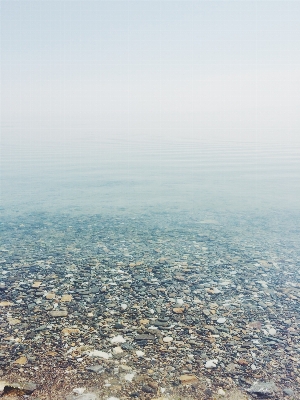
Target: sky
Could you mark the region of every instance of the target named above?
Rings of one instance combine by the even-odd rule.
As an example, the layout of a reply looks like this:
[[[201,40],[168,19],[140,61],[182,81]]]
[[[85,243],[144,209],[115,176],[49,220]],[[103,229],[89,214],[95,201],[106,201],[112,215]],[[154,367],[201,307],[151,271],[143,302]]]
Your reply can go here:
[[[191,140],[211,139],[216,141],[265,142],[271,141],[286,142],[300,141],[300,1],[294,1],[103,1],[41,0],[29,1],[1,0],[1,140],[13,136],[21,140],[71,140],[77,137],[97,137],[103,140],[112,137],[127,138],[139,140]]]

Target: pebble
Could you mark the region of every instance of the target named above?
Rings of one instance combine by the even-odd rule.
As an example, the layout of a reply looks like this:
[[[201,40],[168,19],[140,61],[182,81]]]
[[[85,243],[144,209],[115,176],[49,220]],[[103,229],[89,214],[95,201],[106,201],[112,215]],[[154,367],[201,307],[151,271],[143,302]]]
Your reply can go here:
[[[257,381],[259,382],[254,382],[252,385],[248,390],[249,393],[252,393],[261,396],[272,396],[276,394],[277,388],[274,382],[261,382]]]
[[[214,360],[208,360],[205,364],[205,368],[211,369],[209,368],[215,368],[217,366],[218,362],[218,360],[216,359],[212,359]]]
[[[86,368],[87,370],[92,372],[99,373],[103,372],[104,370],[102,365],[93,365],[91,366],[87,366]]]
[[[288,388],[284,388],[283,391],[284,394],[288,396],[292,396],[294,395],[294,391],[292,389]]]
[[[169,336],[165,337],[163,339],[164,342],[169,343],[173,341],[173,338]]]
[[[79,394],[80,395],[84,393],[86,389],[87,388],[80,387],[82,388],[74,388],[73,391],[75,394]]]
[[[217,319],[217,323],[222,324],[226,322],[226,318],[222,317]]]
[[[65,310],[60,310],[62,311],[56,310],[58,311],[54,310],[56,311],[50,311],[49,314],[50,316],[55,317],[64,317],[68,316],[68,312]]]
[[[116,336],[111,339],[111,343],[125,343],[126,341],[126,340],[123,336],[119,335]]]
[[[124,379],[127,381],[132,382],[133,379],[135,375],[135,373],[127,373],[126,375],[125,373]]]
[[[198,378],[194,375],[185,374],[180,376],[179,375],[179,379],[181,383],[181,384],[185,385],[197,383],[198,382]]]
[[[270,328],[268,332],[269,334],[273,336],[276,335],[276,330],[274,328]]]
[[[117,347],[113,348],[113,353],[115,354],[119,354],[123,353],[123,351],[121,347]]]
[[[93,350],[95,351],[91,351],[89,354],[90,357],[99,357],[104,359],[108,359],[112,357],[111,353],[109,353],[97,350]]]

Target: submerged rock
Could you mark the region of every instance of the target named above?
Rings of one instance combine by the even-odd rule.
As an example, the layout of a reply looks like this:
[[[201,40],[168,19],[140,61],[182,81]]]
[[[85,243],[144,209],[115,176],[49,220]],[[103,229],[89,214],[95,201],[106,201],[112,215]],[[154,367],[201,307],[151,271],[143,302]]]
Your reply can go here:
[[[277,390],[278,390],[274,382],[254,382],[250,388],[248,390],[249,393],[254,393],[252,394],[260,395],[275,396]]]

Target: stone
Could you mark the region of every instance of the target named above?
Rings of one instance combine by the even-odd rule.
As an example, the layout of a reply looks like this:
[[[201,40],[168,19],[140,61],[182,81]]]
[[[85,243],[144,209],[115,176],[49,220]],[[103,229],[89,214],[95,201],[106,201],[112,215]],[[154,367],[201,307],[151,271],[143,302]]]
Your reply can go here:
[[[222,317],[217,319],[217,323],[222,324],[226,322],[226,318]]]
[[[79,395],[75,394],[76,395],[67,396],[66,400],[99,400],[99,398],[95,393],[91,392],[87,393],[84,393]]]
[[[131,373],[129,373],[125,374],[124,379],[127,381],[132,382],[133,379],[135,375],[135,372]]]
[[[14,382],[4,381],[0,381],[0,393],[4,391],[7,387],[8,391],[10,389],[16,389],[23,392],[24,394],[29,395],[34,392],[37,388],[37,385],[33,382],[29,381],[21,382]]]
[[[134,339],[138,341],[141,340],[154,340],[157,338],[153,335],[147,334],[140,334],[136,336],[135,337]]]
[[[60,300],[62,302],[71,302],[73,298],[72,295],[66,294],[67,295],[63,295]]]
[[[173,338],[169,336],[165,337],[164,336],[163,340],[165,343],[169,343],[173,341]]]
[[[104,352],[102,351],[94,350],[89,353],[89,357],[99,357],[107,360],[112,357],[111,353]]]
[[[147,319],[141,319],[140,322],[141,325],[145,325],[149,324],[150,321]]]
[[[11,306],[14,304],[12,302],[8,301],[1,301],[0,303],[0,307],[6,307]]]
[[[25,356],[21,356],[21,357],[17,359],[14,363],[16,364],[23,365],[27,364],[27,358]]]
[[[135,352],[138,357],[142,357],[146,354],[142,351],[138,350]]]
[[[31,287],[34,288],[39,288],[41,286],[42,282],[38,281],[37,281],[33,283]]]
[[[179,377],[180,382],[184,385],[193,384],[198,382],[198,378],[194,375],[184,374]]]
[[[8,317],[8,323],[13,326],[21,323],[21,320],[19,319]]]
[[[69,313],[65,310],[60,310],[62,311],[57,310],[57,312],[55,309],[54,311],[50,311],[49,314],[50,316],[55,317],[66,317],[68,314]]]
[[[123,352],[122,348],[118,346],[118,347],[113,348],[113,354],[117,354],[115,355],[119,354],[123,353]]]
[[[214,360],[208,360],[205,364],[205,368],[211,369],[209,368],[215,368],[217,366],[218,360],[216,359],[212,359]]]
[[[77,328],[63,328],[61,333],[63,334],[61,335],[67,336],[72,334],[76,334],[80,333],[80,330]]]
[[[98,373],[104,372],[104,369],[102,365],[94,365],[86,367],[86,370],[93,372]]]
[[[126,339],[122,336],[120,335],[118,335],[116,336],[112,338],[111,338],[110,342],[111,340],[111,343],[125,343],[126,341]]]
[[[52,300],[50,299],[55,299],[56,295],[54,294],[56,293],[50,292],[48,293],[47,293],[45,297],[47,298],[45,299]]]
[[[80,395],[84,393],[86,389],[87,388],[82,387],[80,388],[74,388],[73,391],[74,393]]]
[[[273,336],[276,335],[276,330],[274,328],[270,328],[268,332],[269,334],[269,335]]]
[[[288,396],[292,396],[294,395],[294,391],[292,389],[288,388],[284,388],[283,391],[284,394]]]
[[[173,312],[177,314],[182,314],[183,313],[185,309],[183,308],[173,308]]]
[[[261,396],[272,396],[276,394],[277,388],[274,382],[270,381],[271,382],[262,382],[256,381],[258,382],[254,382],[251,387],[247,390],[249,393],[254,394]]]
[[[146,393],[153,393],[156,391],[148,385],[144,385],[143,387],[142,385],[142,391]]]

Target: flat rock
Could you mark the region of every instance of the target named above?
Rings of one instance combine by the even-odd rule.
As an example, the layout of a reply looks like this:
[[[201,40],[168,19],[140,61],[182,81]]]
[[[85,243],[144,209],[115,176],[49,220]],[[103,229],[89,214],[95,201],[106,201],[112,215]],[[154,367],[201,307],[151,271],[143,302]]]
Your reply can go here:
[[[0,307],[7,307],[13,305],[13,303],[9,301],[1,301],[0,303]]]
[[[55,293],[51,292],[50,292],[48,293],[47,293],[45,297],[46,297],[46,299],[50,300],[55,298]]]
[[[284,394],[290,396],[294,395],[294,391],[292,389],[288,388],[284,388],[283,391]]]
[[[108,359],[112,357],[111,353],[104,352],[102,351],[95,350],[89,353],[90,358],[91,357],[99,357],[104,359]]]
[[[270,381],[272,382],[254,382],[250,388],[248,390],[249,393],[251,393],[259,395],[270,396],[274,396],[277,390],[277,388],[274,382]]]
[[[93,372],[98,373],[104,372],[104,370],[103,366],[98,364],[99,365],[94,365],[88,366],[87,365],[86,370]]]
[[[173,308],[173,312],[177,314],[182,314],[183,313],[185,309],[184,308],[180,308],[176,307],[177,308]]]
[[[21,320],[14,318],[8,317],[8,323],[11,325],[16,325],[21,323]]]
[[[146,334],[140,334],[134,337],[136,338],[133,339],[138,340],[155,340],[156,337],[154,335]]]
[[[24,356],[22,356],[18,358],[14,363],[16,364],[23,365],[27,364],[27,358]]]
[[[91,393],[84,393],[80,395],[71,395],[66,397],[66,400],[98,400],[99,398],[95,393],[89,392]]]
[[[16,389],[21,391],[25,393],[26,394],[30,394],[37,389],[37,385],[33,382],[29,381],[21,382],[14,382],[4,381],[0,381],[0,393],[4,391],[7,387],[8,391],[10,389]]]
[[[68,312],[64,310],[60,311],[56,310],[58,311],[50,311],[49,314],[50,316],[55,317],[64,317],[68,315]]]
[[[72,301],[73,298],[72,295],[66,294],[62,296],[60,300],[62,302],[68,302]]]
[[[184,385],[196,383],[198,382],[198,378],[194,375],[186,374],[185,375],[181,375],[179,378],[180,382]]]
[[[67,336],[73,334],[81,333],[79,332],[81,331],[77,328],[64,328],[61,333],[63,334],[61,335]]]

